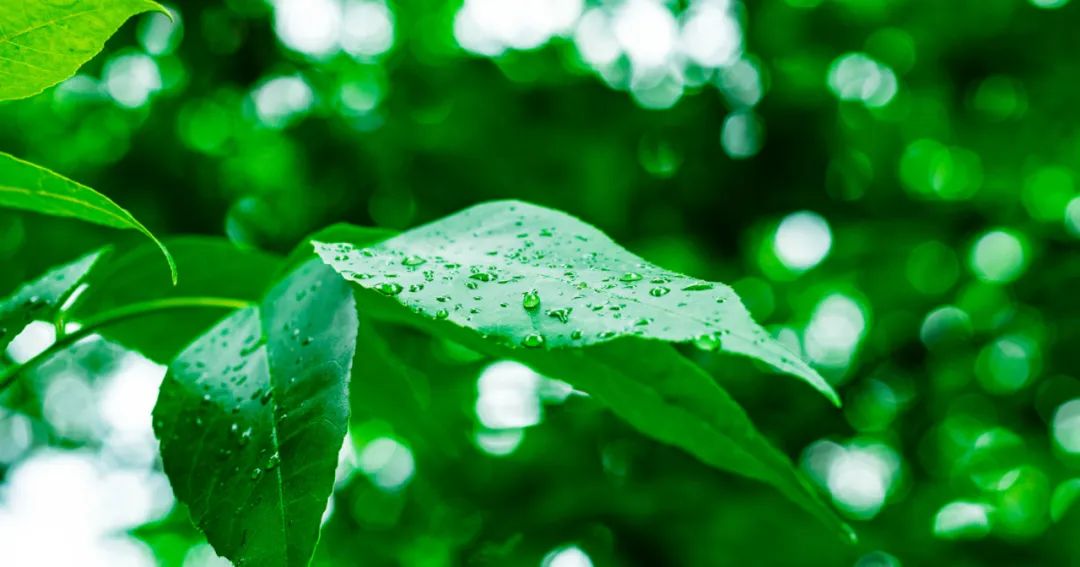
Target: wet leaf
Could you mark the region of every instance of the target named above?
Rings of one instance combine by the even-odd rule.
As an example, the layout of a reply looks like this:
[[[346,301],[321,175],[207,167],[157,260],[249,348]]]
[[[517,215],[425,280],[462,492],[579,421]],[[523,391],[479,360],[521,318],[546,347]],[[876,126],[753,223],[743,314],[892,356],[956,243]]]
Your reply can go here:
[[[563,213],[521,202],[504,201],[482,204],[369,247],[348,242],[316,243],[316,251],[324,261],[350,281],[393,297],[425,317],[442,318],[507,345],[552,349],[593,345],[628,336],[675,342],[694,342],[731,353],[753,357],[805,381],[838,405],[837,394],[819,374],[755,323],[733,290],[724,284],[700,280],[660,268],[630,253],[594,227]]]
[[[354,352],[357,326],[356,309],[349,287],[324,266],[312,260],[272,289],[260,306],[238,311],[195,342],[171,365],[154,411],[154,430],[160,441],[165,470],[180,501],[184,502],[216,551],[239,565],[306,567],[318,540],[321,519],[334,485],[334,473],[348,422],[347,382]]]
[[[83,65],[99,53],[108,39],[131,17],[140,13],[157,10],[167,13],[159,4],[148,0],[37,0],[18,2],[6,2],[0,13],[0,100],[17,99],[31,96],[70,77]]]

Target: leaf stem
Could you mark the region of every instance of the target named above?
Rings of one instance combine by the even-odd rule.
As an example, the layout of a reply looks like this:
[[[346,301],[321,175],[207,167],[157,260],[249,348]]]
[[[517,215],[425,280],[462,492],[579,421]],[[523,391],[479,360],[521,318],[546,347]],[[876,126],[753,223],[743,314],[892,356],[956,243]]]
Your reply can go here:
[[[173,297],[135,303],[114,309],[88,319],[78,329],[62,335],[59,328],[56,341],[47,348],[27,361],[0,374],[0,395],[7,390],[24,370],[38,365],[66,348],[104,328],[129,320],[166,311],[189,309],[218,309],[237,310],[252,306],[252,302],[240,299],[220,297]]]

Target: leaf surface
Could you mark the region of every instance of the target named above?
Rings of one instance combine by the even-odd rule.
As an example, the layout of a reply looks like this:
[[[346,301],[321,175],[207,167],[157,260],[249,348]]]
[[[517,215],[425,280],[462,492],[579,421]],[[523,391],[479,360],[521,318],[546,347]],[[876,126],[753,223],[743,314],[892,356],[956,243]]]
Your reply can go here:
[[[24,285],[7,298],[0,300],[0,351],[4,350],[17,335],[33,320],[52,320],[59,308],[101,258],[106,254],[102,251],[95,251],[65,265],[55,268],[38,278]]]
[[[281,266],[281,258],[257,251],[240,249],[226,239],[197,236],[168,239],[166,243],[185,277],[174,287],[156,263],[157,248],[151,245],[143,246],[125,254],[118,254],[104,261],[95,271],[89,281],[89,287],[69,311],[67,318],[74,321],[88,321],[102,314],[134,304],[189,297],[195,304],[202,297],[210,303],[205,309],[194,309],[188,306],[180,310],[167,310],[133,319],[102,329],[103,335],[154,360],[165,363],[169,362],[184,348],[224,316],[224,312],[210,300],[232,300],[239,303],[260,301]]]
[[[18,99],[32,96],[70,77],[84,64],[102,50],[106,41],[131,17],[140,13],[156,10],[168,13],[158,4],[148,0],[5,0],[0,11],[0,100]]]
[[[188,506],[195,521],[219,554],[239,565],[306,567],[318,540],[321,518],[333,488],[337,460],[348,425],[347,381],[354,352],[357,326],[356,309],[349,286],[324,266],[312,260],[272,289],[260,306],[241,310],[224,320],[180,355],[165,377],[154,412],[154,425],[161,447],[165,470],[179,499]]]
[[[129,213],[103,194],[51,171],[0,152],[0,206],[26,210],[49,215],[74,218],[88,222],[115,228],[137,230],[149,238],[160,250],[167,260],[172,281],[177,282],[177,271],[175,263],[168,249],[144,226]]]
[[[676,342],[692,341],[763,361],[778,370],[802,379],[838,405],[840,401],[831,386],[812,368],[771,337],[752,318],[732,289],[724,284],[700,280],[660,268],[627,251],[597,229],[567,214],[522,202],[504,201],[482,204],[372,246],[359,246],[349,242],[315,243],[316,253],[342,276],[364,288],[385,294],[427,317],[444,319],[514,347],[549,348],[589,346],[628,336]]]

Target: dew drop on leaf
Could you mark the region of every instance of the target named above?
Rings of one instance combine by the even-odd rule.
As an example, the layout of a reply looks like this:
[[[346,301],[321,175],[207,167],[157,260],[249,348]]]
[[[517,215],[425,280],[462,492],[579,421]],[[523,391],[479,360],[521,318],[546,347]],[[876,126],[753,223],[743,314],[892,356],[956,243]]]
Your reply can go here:
[[[649,294],[654,297],[661,297],[666,295],[670,292],[670,288],[662,286],[657,286],[649,289]]]
[[[523,338],[521,343],[524,347],[529,348],[537,348],[542,347],[545,343],[545,338],[539,334],[534,333],[527,335]]]
[[[399,294],[403,291],[403,287],[401,285],[394,282],[384,282],[375,286],[376,291],[388,296],[395,296]]]
[[[412,267],[419,266],[424,264],[428,261],[426,259],[420,256],[416,255],[409,255],[402,259],[401,263],[405,266]]]
[[[682,289],[686,291],[701,291],[713,289],[713,285],[708,283],[700,282],[683,287]]]
[[[539,308],[541,302],[539,294],[535,290],[526,292],[523,294],[522,305],[524,309],[532,311]]]
[[[644,278],[641,274],[634,272],[625,272],[619,279],[620,281],[629,283],[630,282],[636,282],[641,280]]]

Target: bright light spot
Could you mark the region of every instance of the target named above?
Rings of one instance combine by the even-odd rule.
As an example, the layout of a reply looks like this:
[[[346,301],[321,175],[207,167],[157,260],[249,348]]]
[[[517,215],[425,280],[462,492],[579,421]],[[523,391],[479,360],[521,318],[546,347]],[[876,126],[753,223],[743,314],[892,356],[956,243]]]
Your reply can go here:
[[[681,75],[672,72],[661,74],[644,74],[633,77],[629,86],[633,99],[646,109],[660,110],[670,108],[675,105],[682,96],[684,91],[684,81]]]
[[[1030,340],[1020,335],[1010,335],[998,339],[981,350],[976,362],[976,373],[984,388],[993,393],[1005,394],[1014,392],[1024,387],[1032,381],[1034,371],[1033,360],[1037,355],[1037,346]]]
[[[329,55],[338,49],[339,31],[343,16],[341,3],[337,0],[274,0],[274,23],[276,33],[284,45],[293,50],[315,57]]]
[[[26,362],[52,345],[55,340],[55,327],[51,324],[39,321],[33,321],[11,341],[7,348],[7,355],[16,363],[21,364]]]
[[[615,38],[632,63],[636,74],[666,65],[675,50],[678,33],[678,27],[672,12],[657,0],[627,0],[615,10],[613,30]]]
[[[313,93],[310,87],[304,79],[298,76],[283,76],[268,80],[255,89],[252,94],[257,116],[262,123],[268,126],[276,128],[284,127],[308,112],[313,102]]]
[[[1032,5],[1038,8],[1045,9],[1058,9],[1068,4],[1070,0],[1029,0]]]
[[[779,224],[773,239],[773,249],[778,259],[790,269],[798,271],[808,270],[821,262],[829,253],[832,243],[832,235],[827,221],[818,214],[808,211],[800,211],[787,216]]]
[[[151,95],[162,88],[162,82],[160,72],[156,63],[150,56],[139,53],[116,56],[107,63],[103,72],[105,89],[108,93],[119,105],[130,108],[137,108],[143,106],[150,99]]]
[[[166,478],[155,472],[111,467],[89,453],[46,450],[36,452],[9,471],[0,501],[0,544],[6,565],[76,565],[94,567],[118,566],[135,567],[156,565],[152,550],[123,532],[162,517],[171,508],[172,500]],[[55,534],[63,534],[63,545],[56,545]]]
[[[565,546],[554,550],[545,555],[541,562],[541,567],[592,567],[593,564],[590,558],[583,550],[576,546]]]
[[[900,458],[890,447],[877,443],[850,443],[845,446],[829,441],[819,441],[807,448],[803,455],[803,466],[813,479],[829,491],[835,504],[853,518],[864,520],[871,519],[879,513],[899,476]]]
[[[33,441],[33,435],[32,422],[29,417],[16,413],[9,413],[0,408],[0,465],[11,464],[21,457],[30,446]]]
[[[571,34],[583,10],[583,0],[467,0],[455,16],[454,33],[459,44],[466,49],[482,55],[496,55],[509,48],[523,50],[534,49],[546,44],[552,37]]]
[[[869,107],[880,107],[889,103],[897,93],[897,80],[891,68],[862,53],[848,53],[834,60],[828,72],[828,86],[838,99],[848,101],[860,101]]]
[[[720,89],[735,108],[748,108],[757,104],[763,96],[763,88],[760,71],[754,63],[741,59],[721,69],[717,77],[717,84]]]
[[[147,53],[158,56],[172,53],[179,44],[182,28],[181,14],[176,9],[169,9],[172,19],[164,14],[156,12],[144,16],[140,22],[137,33],[139,42]]]
[[[351,55],[358,58],[373,58],[386,52],[392,47],[394,40],[393,14],[384,3],[362,0],[349,0],[344,6],[344,17],[340,40],[342,48]]]
[[[948,504],[941,508],[935,516],[933,529],[935,536],[946,539],[978,539],[988,534],[990,530],[990,516],[988,506],[980,503],[957,501]]]
[[[864,333],[866,325],[866,317],[861,306],[849,297],[834,293],[824,298],[816,307],[804,335],[804,349],[810,359],[819,365],[842,368],[848,365]]]
[[[1067,402],[1058,407],[1054,414],[1052,426],[1054,439],[1061,448],[1069,453],[1076,454],[1080,453],[1080,397]]]
[[[1066,230],[1073,236],[1080,238],[1080,197],[1075,197],[1067,205],[1065,213],[1065,220]]]
[[[513,453],[520,445],[523,442],[525,433],[523,429],[502,429],[498,430],[486,430],[477,432],[474,439],[477,445],[484,451],[489,454],[496,456],[505,456]]]
[[[594,8],[587,11],[578,23],[574,36],[575,45],[582,60],[596,67],[606,66],[613,63],[622,54],[622,50],[612,28],[611,18],[604,9]]]
[[[728,115],[724,122],[721,133],[721,144],[725,152],[733,159],[744,159],[756,155],[762,148],[764,141],[764,126],[754,113],[747,111],[737,111]]]
[[[358,457],[358,466],[372,481],[375,485],[387,491],[397,491],[404,487],[411,479],[415,470],[415,462],[411,451],[406,446],[394,439],[386,437],[382,437],[374,440],[364,446]]]
[[[99,420],[98,409],[95,404],[95,394],[88,382],[80,375],[65,370],[50,378],[45,391],[43,407],[43,414],[59,436],[70,439],[88,439],[96,433]]]
[[[1026,268],[1028,261],[1025,244],[1017,234],[1011,231],[1001,230],[993,230],[982,235],[973,246],[969,258],[969,266],[978,278],[985,281],[1004,283],[1010,282],[1018,278]]]
[[[502,361],[491,364],[483,370],[478,380],[478,398],[476,404],[476,413],[481,423],[491,429],[515,429],[531,426],[540,422],[542,417],[542,408],[539,396],[539,390],[542,377],[527,366],[511,361]]]
[[[232,563],[226,559],[218,556],[209,544],[199,544],[190,548],[184,557],[183,567],[232,567]]]
[[[742,34],[741,29],[730,13],[728,0],[696,0],[685,14],[679,39],[682,52],[701,67],[720,67],[733,62],[740,53],[742,45]]]

